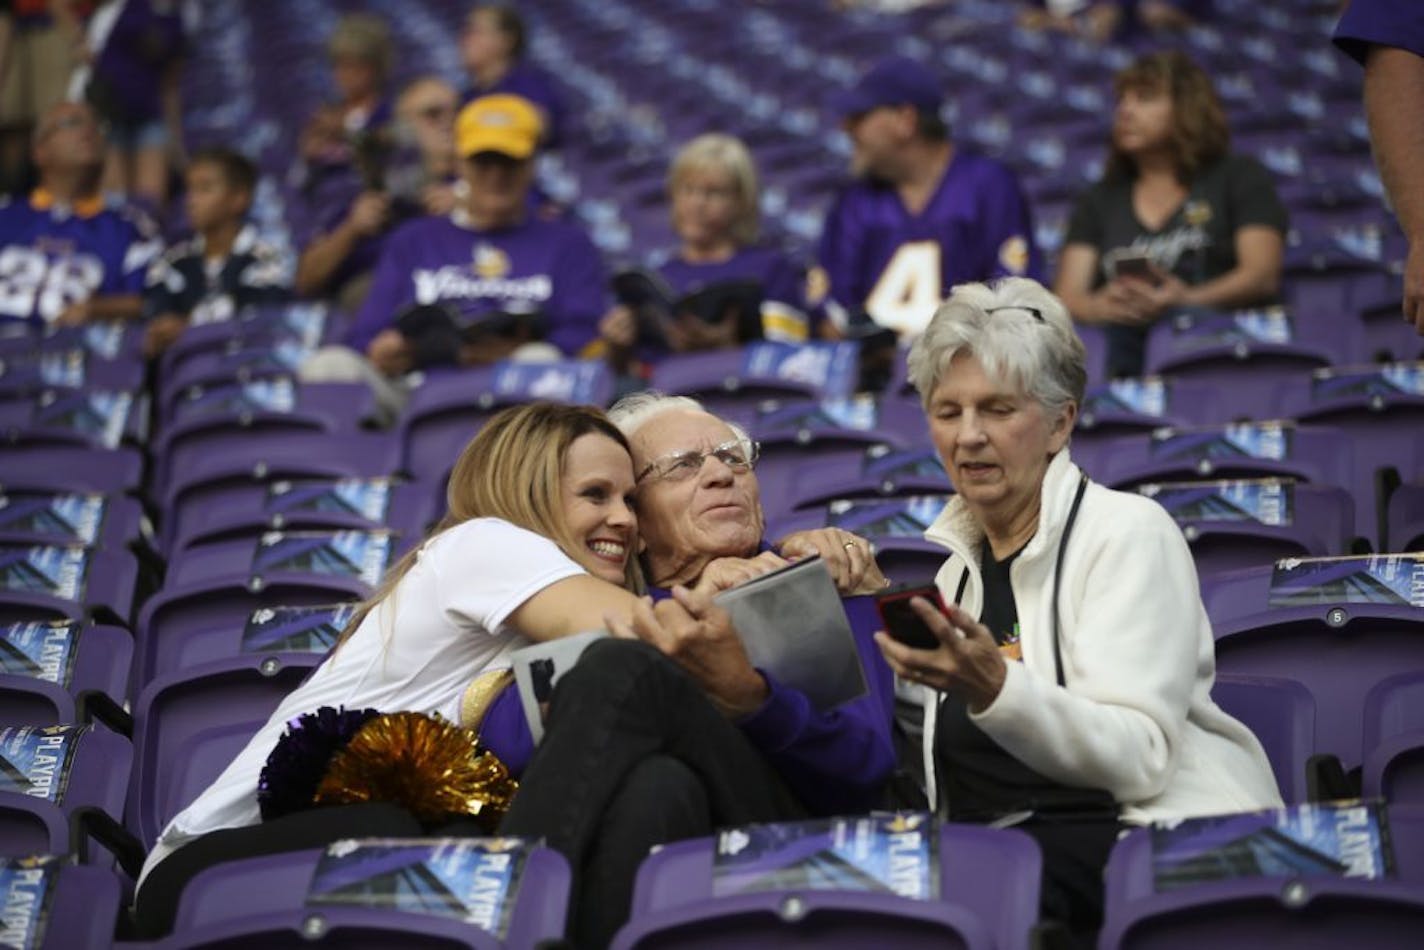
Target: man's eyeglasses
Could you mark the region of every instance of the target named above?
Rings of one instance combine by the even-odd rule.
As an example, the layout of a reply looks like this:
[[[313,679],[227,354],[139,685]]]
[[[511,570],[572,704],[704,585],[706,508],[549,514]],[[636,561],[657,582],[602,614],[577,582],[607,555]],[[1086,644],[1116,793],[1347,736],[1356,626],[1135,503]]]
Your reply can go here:
[[[1026,312],[1033,316],[1040,323],[1044,323],[1045,321],[1042,311],[1037,308],[1019,305],[1010,305],[992,308],[983,311],[987,314],[991,314],[1005,310],[1021,310]]]
[[[651,462],[637,477],[635,481],[641,483],[651,475],[657,480],[682,481],[698,475],[707,457],[713,457],[736,473],[744,473],[751,470],[759,456],[759,445],[753,441],[732,440],[714,447],[704,452],[688,451],[669,454]]]

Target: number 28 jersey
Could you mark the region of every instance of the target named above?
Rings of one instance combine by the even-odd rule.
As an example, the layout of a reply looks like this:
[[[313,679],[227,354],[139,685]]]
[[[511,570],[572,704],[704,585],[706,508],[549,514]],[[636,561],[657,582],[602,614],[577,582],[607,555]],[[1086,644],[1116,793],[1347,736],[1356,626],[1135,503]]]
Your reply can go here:
[[[828,279],[831,301],[848,311],[864,310],[878,323],[896,330],[903,336],[915,336],[925,328],[938,305],[956,284],[1013,276],[1027,276],[1042,280],[1042,257],[1034,244],[1031,213],[1013,171],[996,161],[957,149],[927,207],[919,214],[910,214],[893,185],[864,180],[847,187],[827,216],[818,257]]]
[[[147,267],[161,249],[161,243],[151,223],[138,212],[123,206],[107,206],[102,199],[83,200],[71,205],[59,204],[40,188],[25,199],[0,198],[0,322],[23,320],[39,326],[53,322],[65,308],[96,295],[137,294],[143,290]]]

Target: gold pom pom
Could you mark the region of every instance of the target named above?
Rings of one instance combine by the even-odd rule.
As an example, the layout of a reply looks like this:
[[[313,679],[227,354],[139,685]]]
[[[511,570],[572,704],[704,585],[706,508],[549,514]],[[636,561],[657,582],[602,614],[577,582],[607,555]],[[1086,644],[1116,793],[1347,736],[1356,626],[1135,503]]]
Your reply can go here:
[[[334,755],[313,799],[316,804],[351,804],[369,802],[390,802],[403,806],[423,823],[435,824],[461,814],[475,816],[493,832],[518,787],[501,761],[491,752],[479,749],[476,735],[441,718],[410,711],[378,715],[363,725],[344,749]]]

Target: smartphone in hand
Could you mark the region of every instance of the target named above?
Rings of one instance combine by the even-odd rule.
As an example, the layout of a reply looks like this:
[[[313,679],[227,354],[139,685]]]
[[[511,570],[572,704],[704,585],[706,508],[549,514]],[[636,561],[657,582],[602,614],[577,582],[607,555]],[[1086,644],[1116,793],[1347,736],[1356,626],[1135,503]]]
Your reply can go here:
[[[910,602],[913,597],[921,596],[943,613],[945,606],[936,584],[912,584],[892,588],[877,596],[876,605],[886,631],[896,641],[916,649],[935,650],[941,643],[934,633],[915,611]]]
[[[1111,263],[1112,272],[1114,277],[1129,277],[1143,281],[1154,287],[1160,285],[1161,279],[1151,258],[1145,255],[1123,255],[1113,259]]]

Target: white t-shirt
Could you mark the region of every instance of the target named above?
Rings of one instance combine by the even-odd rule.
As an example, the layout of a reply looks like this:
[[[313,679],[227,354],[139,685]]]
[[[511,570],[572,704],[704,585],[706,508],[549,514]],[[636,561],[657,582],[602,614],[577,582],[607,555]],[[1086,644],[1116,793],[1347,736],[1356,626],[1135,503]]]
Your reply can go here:
[[[287,697],[237,757],[201,795],[168,824],[145,863],[144,874],[175,849],[198,835],[220,829],[256,824],[261,819],[256,795],[259,773],[290,720],[323,706],[436,713],[457,722],[463,691],[480,672],[509,667],[508,654],[529,642],[505,622],[511,613],[537,592],[557,581],[585,572],[549,539],[499,519],[481,517],[450,528],[424,545],[416,562],[388,598],[366,616],[354,634],[301,685]]]

